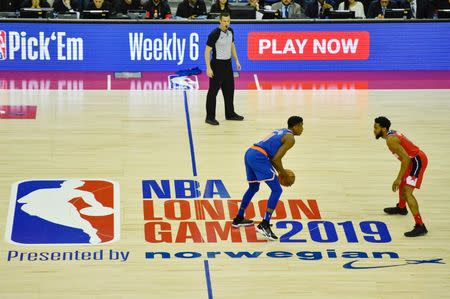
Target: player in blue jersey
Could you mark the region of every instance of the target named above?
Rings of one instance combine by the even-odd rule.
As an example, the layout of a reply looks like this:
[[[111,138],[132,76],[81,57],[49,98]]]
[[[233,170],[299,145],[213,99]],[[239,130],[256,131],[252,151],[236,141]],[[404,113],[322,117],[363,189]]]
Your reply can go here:
[[[232,225],[235,228],[253,225],[253,221],[244,218],[245,211],[253,197],[259,189],[260,182],[265,182],[272,191],[268,200],[266,212],[263,221],[257,226],[256,230],[270,240],[275,240],[279,238],[272,232],[270,222],[271,216],[282,194],[282,189],[276,173],[280,176],[285,176],[287,175],[282,163],[282,159],[288,150],[294,146],[295,142],[294,136],[299,135],[303,132],[303,121],[302,117],[296,116],[292,116],[287,120],[288,129],[283,129],[275,130],[263,140],[255,144],[248,149],[245,154],[245,161],[247,180],[250,186],[243,197],[240,208],[237,215],[234,219]]]

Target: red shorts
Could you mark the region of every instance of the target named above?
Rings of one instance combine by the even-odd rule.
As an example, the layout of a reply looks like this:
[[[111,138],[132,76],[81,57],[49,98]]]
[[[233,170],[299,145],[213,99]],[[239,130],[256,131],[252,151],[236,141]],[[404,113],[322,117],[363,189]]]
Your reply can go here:
[[[421,185],[424,173],[426,169],[428,162],[427,156],[424,152],[420,151],[418,155],[412,158],[407,170],[405,174],[402,179],[402,185],[407,185],[414,188],[419,189]]]

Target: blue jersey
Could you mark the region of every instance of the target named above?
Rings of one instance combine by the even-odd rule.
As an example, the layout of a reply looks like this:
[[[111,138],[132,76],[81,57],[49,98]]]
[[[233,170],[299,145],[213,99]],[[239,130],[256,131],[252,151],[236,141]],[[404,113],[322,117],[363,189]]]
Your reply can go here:
[[[274,131],[268,136],[263,140],[255,144],[254,145],[258,146],[265,150],[270,158],[271,158],[275,155],[282,144],[282,139],[284,135],[288,134],[292,134],[294,133],[290,130],[285,128],[283,129],[279,129]]]

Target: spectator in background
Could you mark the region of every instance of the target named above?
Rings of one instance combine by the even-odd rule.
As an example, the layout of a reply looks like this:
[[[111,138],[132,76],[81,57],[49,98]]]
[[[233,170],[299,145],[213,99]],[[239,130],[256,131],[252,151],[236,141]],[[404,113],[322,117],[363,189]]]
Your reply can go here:
[[[436,10],[439,9],[450,9],[450,0],[434,0],[433,2]]]
[[[433,18],[434,11],[432,3],[428,0],[406,0],[400,4],[403,8],[410,9],[409,13],[408,18],[418,19],[429,18]]]
[[[195,19],[199,16],[203,15],[207,15],[206,5],[204,1],[205,0],[183,0],[183,1],[179,3],[177,7],[176,16],[178,17],[190,19]]]
[[[438,10],[445,9],[450,9],[450,0],[431,0],[432,11],[433,13],[433,18],[438,18]]]
[[[248,0],[247,6],[252,7],[254,7],[256,11],[259,11],[260,9],[264,9],[264,0]]]
[[[166,0],[150,0],[144,4],[144,8],[147,12],[146,17],[149,19],[170,19],[172,16],[169,4]]]
[[[80,0],[81,4],[82,8],[81,6],[82,10],[88,9],[87,8],[90,2],[90,0]]]
[[[88,5],[86,9],[87,10],[106,10],[110,11],[112,10],[112,6],[110,2],[103,0],[92,0]]]
[[[7,11],[5,12],[12,11],[10,12],[18,11],[20,8],[20,0],[0,0],[0,11]]]
[[[338,9],[341,10],[346,10],[355,11],[355,18],[364,19],[366,18],[365,15],[364,7],[362,3],[358,1],[354,0],[344,0],[344,2],[341,2]]]
[[[72,12],[75,11],[81,11],[81,6],[79,1],[77,0],[55,0],[53,4],[54,11],[58,13]]]
[[[50,4],[45,0],[26,0],[22,2],[21,7],[22,8],[50,8]]]
[[[288,19],[305,18],[305,15],[303,10],[301,6],[297,3],[293,2],[293,0],[280,0],[282,1],[273,4],[271,8],[273,9],[271,10],[276,10],[280,11],[280,15],[282,19]]]
[[[219,13],[228,12],[229,14],[230,10],[228,0],[216,0],[214,4],[213,3],[210,9],[210,13]]]
[[[386,9],[390,9],[397,8],[396,4],[388,0],[375,0],[370,3],[370,5],[368,9],[367,18],[371,18],[384,19],[384,16]]]
[[[141,1],[139,0],[117,0],[114,2],[115,10],[118,13],[127,14],[128,12],[128,10],[137,10],[142,9]]]
[[[334,9],[335,3],[333,0],[314,0],[314,1],[307,4],[305,12],[306,16],[310,18],[326,18],[329,12],[329,11]]]
[[[363,5],[366,18],[368,17],[368,9],[370,5],[370,3],[374,0],[357,0],[360,1]]]

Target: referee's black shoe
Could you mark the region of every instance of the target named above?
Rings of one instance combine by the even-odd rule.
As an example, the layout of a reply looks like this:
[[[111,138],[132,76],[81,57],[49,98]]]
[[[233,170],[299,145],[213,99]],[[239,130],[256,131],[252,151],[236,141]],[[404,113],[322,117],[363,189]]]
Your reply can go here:
[[[416,224],[413,229],[414,230],[408,231],[410,232],[406,232],[403,234],[407,237],[414,237],[421,236],[425,235],[428,231],[425,226],[424,224],[418,225],[420,224]]]
[[[205,123],[212,125],[219,125],[219,122],[215,119],[208,119],[208,117],[205,121]]]
[[[384,212],[391,215],[395,214],[406,215],[408,214],[407,208],[400,208],[397,203],[396,207],[389,207],[384,209]]]
[[[232,115],[228,117],[226,117],[226,120],[229,120],[240,121],[244,120],[244,117],[235,113],[235,114]]]

